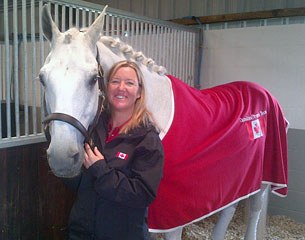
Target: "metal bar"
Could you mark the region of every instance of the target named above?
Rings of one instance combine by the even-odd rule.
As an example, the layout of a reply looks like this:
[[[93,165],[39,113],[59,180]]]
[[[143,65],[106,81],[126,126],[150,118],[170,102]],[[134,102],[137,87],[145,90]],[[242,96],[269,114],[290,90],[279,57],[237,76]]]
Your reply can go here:
[[[148,24],[149,28],[148,29],[148,36],[147,41],[148,39],[147,43],[148,41],[147,48],[147,56],[149,57],[153,55],[152,52],[152,47],[153,43],[152,38],[153,34],[152,29],[153,31],[152,24]]]
[[[125,39],[125,19],[123,18],[121,18],[121,34],[120,32],[119,37],[121,37],[121,39]]]
[[[176,71],[177,77],[178,75],[181,80],[184,80],[182,74],[181,70],[182,70],[181,64],[182,64],[181,47],[182,44],[181,39],[181,34],[179,30],[177,30],[177,35],[176,39],[177,39],[176,45],[177,49],[176,47],[177,56],[176,58],[177,60],[177,73]]]
[[[179,63],[178,65],[179,69],[178,70],[180,77],[184,82],[185,80],[185,78],[183,76],[183,71],[184,67],[183,64],[184,62],[182,53],[183,51],[183,35],[181,31],[178,31],[178,37],[179,41],[177,46],[178,48],[178,59]]]
[[[140,22],[140,32],[138,36],[138,45],[135,46],[139,46],[138,48],[138,52],[139,51],[144,48],[143,47],[144,41],[143,40],[141,41],[139,40],[141,35],[143,39],[144,38],[145,32],[145,26],[144,22]]]
[[[146,56],[146,57],[150,57],[151,56],[150,51],[150,45],[151,47],[150,42],[151,42],[150,40],[151,28],[150,30],[151,24],[149,23],[145,26],[147,26],[146,31],[145,37],[146,41],[145,40],[145,45],[143,45],[143,51]]]
[[[23,65],[23,80],[24,82],[23,87],[23,91],[24,111],[24,135],[27,136],[29,135],[29,98],[28,100],[29,92],[29,86],[28,75],[26,69],[28,69],[28,60],[27,62],[28,56],[27,37],[27,25],[26,18],[27,14],[26,9],[26,0],[22,0],[22,27],[23,47],[23,60],[24,58]]]
[[[106,15],[105,18],[105,25],[104,30],[105,28],[104,34],[105,36],[109,36],[109,24],[110,26],[109,21],[109,15]]]
[[[45,46],[49,46],[48,45],[44,43],[46,42],[44,40],[42,31],[39,31],[39,36],[40,54],[40,66],[44,66],[43,65],[45,57]],[[41,108],[40,115],[41,113],[41,119],[43,119],[46,114],[45,115],[44,103],[43,105],[44,99],[44,94],[42,94],[40,96],[40,102],[42,107]],[[41,11],[43,4],[42,2],[39,2],[39,29],[43,29],[42,28]],[[44,90],[42,85],[40,83],[40,92],[43,93]],[[69,10],[69,19],[70,17],[70,8]]]
[[[183,36],[183,48],[182,52],[183,50],[182,54],[183,60],[184,58],[187,59],[187,53],[188,55],[187,50],[187,32],[182,32]],[[186,81],[187,83],[188,77],[187,77],[189,69],[187,68],[187,64],[189,63],[185,62],[185,65],[183,69],[184,69],[184,73],[183,77],[184,81]],[[185,61],[187,61],[186,59]]]
[[[2,95],[4,80],[4,71],[2,70],[0,74],[0,139],[2,139],[2,123],[3,125],[2,120],[2,105],[3,93]],[[0,44],[0,66],[4,66],[3,62],[2,64],[2,59],[4,59],[3,50],[2,52],[2,47]]]
[[[135,25],[135,29],[133,31],[135,35],[135,46],[138,52],[139,50],[139,44],[140,32],[140,28],[139,21],[134,21],[136,26]]]
[[[59,22],[58,9],[58,4],[54,4],[54,9],[55,15],[54,16],[54,20],[57,26],[59,26]]]
[[[162,28],[161,35],[162,42],[161,45],[162,46],[161,50],[163,54],[161,55],[162,61],[161,60],[161,65],[165,67],[166,62],[165,60],[167,56],[167,52],[166,39],[167,28],[163,26],[160,27]]]
[[[194,77],[194,72],[191,67],[192,66],[190,61],[192,61],[192,52],[191,54],[192,46],[192,40],[191,42],[192,37],[192,33],[189,33],[188,31],[188,46],[189,44],[188,51],[188,66],[187,66],[189,70],[188,77],[189,80],[188,81],[192,83],[190,85],[194,87],[193,81]]]
[[[82,24],[81,28],[85,28],[87,23],[86,18],[86,11],[83,10],[82,13]]]
[[[78,28],[79,28],[79,24],[80,26],[79,21],[79,9],[76,9],[75,12],[75,20],[76,18],[75,23],[75,27]]]
[[[115,36],[120,37],[120,18],[117,17],[116,20],[116,32]]]
[[[190,48],[190,65],[189,67],[191,75],[192,86],[196,87],[195,86],[195,78],[198,77],[196,73],[195,75],[196,68],[195,70],[194,63],[196,59],[194,55],[194,54],[196,50],[195,46],[192,44],[195,44],[195,36],[194,34],[190,34],[190,45],[194,47]],[[197,80],[200,81],[200,79]]]
[[[4,91],[3,93],[5,86],[5,67],[3,59],[5,59],[5,55],[4,54],[5,50],[4,45],[3,47],[1,43],[0,48],[0,66],[3,66],[2,70],[0,74],[0,81],[1,79],[0,88],[0,139],[2,139],[2,126],[4,125],[2,121],[2,102],[4,98]],[[6,2],[6,10],[7,8],[7,1],[5,0],[4,3]],[[4,15],[3,13],[3,17],[4,19]],[[5,9],[4,10],[5,12]],[[3,22],[4,24],[4,21]]]
[[[66,28],[66,6],[64,5],[60,6],[62,7],[61,14],[61,31],[64,32],[65,32]]]
[[[71,7],[69,7],[69,27],[70,29],[73,25],[73,8]]]
[[[200,88],[200,77],[198,75],[199,72],[196,72],[198,66],[198,64],[196,68],[196,63],[200,62],[199,61],[199,56],[198,51],[200,51],[202,50],[200,46],[199,45],[200,40],[198,35],[193,34],[192,36],[193,42],[193,47],[194,45],[192,52],[193,58],[192,56],[193,61],[191,62],[192,66],[191,70],[192,69],[194,73],[194,87]]]
[[[134,47],[135,45],[135,39],[136,41],[135,34],[135,21],[131,20],[128,20],[128,34],[131,42]]]
[[[174,56],[174,53],[177,53],[177,44],[175,44],[177,40],[177,31],[178,31],[177,29],[173,29],[173,35],[172,48],[173,46],[172,51],[173,54],[171,55]],[[177,76],[178,77],[180,76],[178,75],[177,74],[177,61],[178,59],[174,57],[173,58],[173,64],[174,62],[173,69],[173,75]]]
[[[174,33],[175,31],[172,29],[170,33],[170,38],[171,40],[169,42],[169,46],[170,52],[169,50],[170,62],[171,70],[171,74],[174,75],[175,71],[175,58],[174,60],[173,55],[175,48],[174,50],[174,45],[171,44],[175,41],[174,36],[175,36]]]
[[[147,54],[148,50],[147,52],[147,47],[149,43],[148,40],[147,36],[148,36],[149,33],[148,28],[148,23],[144,23],[144,31],[143,36],[145,39],[146,40],[142,42],[142,44],[141,48],[144,53]]]
[[[14,0],[13,3],[13,50],[14,48],[13,55],[13,62],[14,60],[13,69],[13,87],[14,87],[13,91],[14,107],[15,125],[15,131],[17,131],[13,134],[18,137],[20,136],[20,123],[19,118],[20,120],[19,107],[19,76],[18,71],[19,63],[18,59],[19,59],[18,55],[19,51],[18,36],[18,32],[17,11],[17,0]]]
[[[187,81],[186,74],[185,75],[186,71],[186,66],[185,68],[186,58],[185,60],[186,53],[185,48],[186,50],[185,41],[185,33],[182,31],[180,31],[181,45],[180,44],[181,52],[181,65],[180,63],[181,70],[181,74],[183,81]]]
[[[89,11],[88,16],[88,25],[91,25],[93,23],[92,18],[92,16],[93,12],[91,11]]]
[[[184,54],[183,54],[185,61],[184,59],[185,63],[185,82],[190,85],[191,85],[189,79],[189,67],[188,69],[189,62],[189,51],[188,47],[189,49],[188,38],[188,32],[184,32]]]
[[[166,35],[165,34],[166,49],[166,53],[168,61],[167,60],[166,66],[168,73],[168,74],[173,72],[172,71],[172,69],[171,71],[172,65],[172,61],[171,57],[170,44],[172,40],[171,37],[170,30],[171,29],[167,28]]]
[[[3,59],[5,59],[4,52],[4,48],[3,44],[0,44],[0,64],[1,68],[0,77],[1,82],[0,83],[0,101],[4,100],[3,99],[3,87],[5,86],[4,83],[5,75]],[[1,111],[0,110],[0,117],[1,116]],[[1,109],[1,103],[0,105],[0,109]],[[0,118],[0,122],[1,121],[1,117]],[[1,123],[0,126],[1,128]]]
[[[6,78],[6,89],[5,93],[6,107],[6,122],[7,138],[11,138],[11,107],[10,103],[11,99],[10,89],[11,85],[10,66],[10,51],[9,40],[9,36],[8,25],[9,27],[8,18],[8,7],[7,0],[4,0],[4,34],[5,50],[5,54]]]
[[[161,28],[160,26],[156,26],[155,35],[156,33],[156,46],[158,46],[158,50],[155,52],[157,53],[158,65],[162,65],[162,50],[163,46],[162,45],[162,41]]]
[[[115,21],[114,16],[111,16],[111,35],[112,37],[115,36],[115,26],[114,21],[115,23],[114,19]]]
[[[188,61],[187,57],[188,53],[187,48],[188,48],[187,41],[187,32],[183,32],[184,42],[183,58],[185,63],[184,66],[184,78],[187,83],[188,79],[188,67],[187,69]]]
[[[14,138],[16,137],[9,139],[2,139],[0,143],[0,149],[17,146],[28,144],[32,144],[41,142],[45,142],[46,141],[45,137],[43,133],[40,133],[36,135],[31,135],[26,137],[22,136],[18,138]]]
[[[32,79],[35,79],[36,77],[36,51],[35,26],[35,1],[33,0],[31,0],[31,6],[30,10],[31,14],[31,35],[32,53]],[[32,96],[33,94],[32,101],[33,101],[32,108],[32,114],[33,124],[32,122],[33,129],[33,133],[36,134],[37,134],[37,118],[36,105],[37,107],[36,99],[36,95],[37,93],[36,88],[37,87],[32,84]]]
[[[160,45],[157,44],[159,40],[157,34],[156,35],[157,30],[156,27],[157,27],[156,25],[152,25],[152,34],[151,41],[152,39],[151,46],[151,53],[153,57],[153,58],[155,61],[159,60],[158,53],[159,53],[158,49]]]

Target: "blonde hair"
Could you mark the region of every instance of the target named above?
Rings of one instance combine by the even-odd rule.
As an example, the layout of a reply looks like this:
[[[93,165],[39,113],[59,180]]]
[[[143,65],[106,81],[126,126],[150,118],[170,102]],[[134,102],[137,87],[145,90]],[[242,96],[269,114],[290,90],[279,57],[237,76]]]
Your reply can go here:
[[[120,68],[124,67],[128,67],[133,69],[136,73],[140,90],[140,97],[136,100],[135,105],[131,119],[120,129],[120,133],[124,133],[125,134],[129,132],[131,130],[141,125],[146,126],[146,128],[149,124],[153,123],[153,119],[152,115],[148,110],[146,107],[144,80],[143,82],[144,77],[140,69],[136,63],[127,60],[123,60],[123,61],[118,62],[112,66],[108,74],[107,83],[107,85],[114,75]],[[110,107],[108,102],[107,106],[107,110],[109,116],[110,114]]]

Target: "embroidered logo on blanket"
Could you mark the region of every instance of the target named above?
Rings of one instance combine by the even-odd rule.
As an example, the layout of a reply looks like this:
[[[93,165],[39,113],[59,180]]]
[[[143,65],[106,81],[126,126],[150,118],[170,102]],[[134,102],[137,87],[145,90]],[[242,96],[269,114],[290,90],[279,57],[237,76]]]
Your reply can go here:
[[[118,152],[116,155],[116,157],[121,158],[119,159],[127,160],[128,158],[128,154],[122,152]]]
[[[245,122],[246,124],[249,135],[250,140],[254,140],[264,136],[265,132],[265,116],[267,113],[267,111],[260,111],[259,113],[248,116],[240,119],[241,122]]]

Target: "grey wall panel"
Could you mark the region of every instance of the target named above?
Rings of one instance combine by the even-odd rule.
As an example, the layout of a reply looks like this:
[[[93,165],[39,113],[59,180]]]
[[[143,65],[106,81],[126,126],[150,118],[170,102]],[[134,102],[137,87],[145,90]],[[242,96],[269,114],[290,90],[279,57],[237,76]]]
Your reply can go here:
[[[191,1],[179,0],[175,0],[174,3],[174,18],[179,18],[192,15],[190,12],[190,7]]]
[[[304,0],[286,0],[286,7],[289,8],[293,8],[304,7]]]
[[[144,16],[145,14],[145,0],[131,0],[131,5],[128,11],[132,12],[136,14]]]
[[[117,6],[120,6],[120,9],[125,11],[129,11],[131,10],[132,2],[131,0],[117,0]]]
[[[269,206],[269,214],[276,215],[284,215],[289,216],[297,221],[305,223],[305,180],[304,176],[305,166],[305,130],[293,129],[289,129],[288,133],[289,153],[288,194],[288,196],[284,198],[280,198],[276,196],[271,196]]]
[[[175,0],[161,0],[159,6],[159,18],[162,19],[171,19],[174,15],[175,10],[174,8],[174,4]]]
[[[111,7],[132,12],[144,16],[166,20],[191,16],[203,16],[223,14],[234,13],[249,12],[288,8],[296,8],[305,7],[305,0],[224,0],[187,0],[189,1],[181,0],[126,0],[87,0],[88,2],[92,2],[100,4],[107,4]]]
[[[145,14],[143,15],[148,16],[154,16],[154,18],[159,19],[159,1],[144,1],[144,8]]]
[[[289,142],[289,160],[290,158],[289,165],[289,169],[294,170],[303,171],[301,172],[305,173],[305,151],[304,149],[305,143],[301,148],[297,149],[298,148],[292,149],[295,147],[290,145],[293,143]],[[302,140],[305,141],[305,139]],[[289,139],[291,139],[290,137]],[[305,180],[305,177],[304,178]]]

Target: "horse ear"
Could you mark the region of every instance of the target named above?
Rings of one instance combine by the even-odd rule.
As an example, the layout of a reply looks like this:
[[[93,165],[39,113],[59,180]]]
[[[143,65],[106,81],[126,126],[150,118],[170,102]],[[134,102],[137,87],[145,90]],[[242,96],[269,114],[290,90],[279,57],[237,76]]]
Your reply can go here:
[[[108,5],[106,5],[103,10],[101,14],[100,14],[89,28],[86,33],[94,45],[95,44],[98,40],[102,31],[103,31],[105,14],[107,9]]]
[[[53,38],[60,34],[60,32],[58,28],[54,22],[52,18],[48,8],[47,5],[44,5],[42,9],[42,13],[41,17],[42,23],[42,28],[44,36],[47,38],[49,42],[52,42]]]

